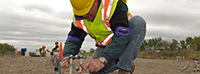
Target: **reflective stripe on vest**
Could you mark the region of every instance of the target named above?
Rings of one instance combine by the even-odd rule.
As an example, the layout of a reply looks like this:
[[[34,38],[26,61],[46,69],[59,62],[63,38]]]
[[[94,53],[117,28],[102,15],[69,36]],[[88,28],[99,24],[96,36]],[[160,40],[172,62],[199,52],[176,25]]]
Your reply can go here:
[[[77,20],[74,18],[75,25],[79,27],[85,31],[87,33],[89,33],[84,22],[84,20]]]
[[[133,16],[129,11],[128,16],[128,20],[130,20]]]
[[[102,41],[104,42],[98,42],[97,44],[101,46],[105,46],[111,41],[114,34],[115,33],[113,33],[109,35]]]
[[[102,20],[104,24],[104,25],[107,29],[108,31],[112,31],[110,27],[109,18],[110,18],[111,10],[113,7],[112,8],[113,2],[115,0],[102,0],[102,6],[101,10],[102,16]]]
[[[110,27],[109,18],[110,20],[111,11],[113,7],[112,8],[113,4],[113,1],[115,0],[102,0],[102,6],[101,10],[102,16],[102,20],[104,25],[107,29],[108,31],[112,32],[111,28]],[[111,41],[114,34],[112,33],[108,35],[102,42],[98,42],[98,45],[103,46],[105,46]]]

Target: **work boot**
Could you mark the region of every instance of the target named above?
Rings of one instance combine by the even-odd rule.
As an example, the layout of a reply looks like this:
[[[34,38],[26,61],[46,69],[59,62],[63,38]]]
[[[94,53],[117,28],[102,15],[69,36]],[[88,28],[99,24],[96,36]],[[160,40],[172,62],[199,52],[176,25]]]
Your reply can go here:
[[[119,70],[118,74],[132,74],[135,68],[134,62],[133,64],[132,62],[132,66],[130,71],[122,70],[124,69],[119,69]]]

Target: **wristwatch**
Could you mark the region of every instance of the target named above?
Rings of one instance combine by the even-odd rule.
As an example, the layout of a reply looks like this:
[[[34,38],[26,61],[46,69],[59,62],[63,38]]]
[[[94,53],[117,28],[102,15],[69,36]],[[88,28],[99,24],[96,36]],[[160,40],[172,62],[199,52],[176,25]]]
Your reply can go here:
[[[99,61],[105,65],[106,65],[106,59],[103,57],[99,57]]]

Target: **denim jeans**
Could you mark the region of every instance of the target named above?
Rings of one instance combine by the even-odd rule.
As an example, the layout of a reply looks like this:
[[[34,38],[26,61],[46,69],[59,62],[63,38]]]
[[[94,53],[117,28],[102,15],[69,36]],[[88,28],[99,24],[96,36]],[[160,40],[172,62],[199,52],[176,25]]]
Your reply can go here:
[[[142,17],[138,16],[133,16],[129,21],[129,28],[130,26],[131,36],[130,41],[122,55],[122,56],[119,57],[119,59],[113,60],[114,61],[108,63],[105,67],[97,72],[90,72],[90,74],[103,74],[107,73],[112,72],[117,69],[119,68],[125,70],[129,71],[131,68],[133,61],[135,60],[139,53],[140,49],[140,47],[145,37],[146,31],[146,23],[144,19]],[[104,48],[100,47],[97,47],[96,51],[95,52],[92,57],[92,59],[95,59],[100,57],[103,52]]]

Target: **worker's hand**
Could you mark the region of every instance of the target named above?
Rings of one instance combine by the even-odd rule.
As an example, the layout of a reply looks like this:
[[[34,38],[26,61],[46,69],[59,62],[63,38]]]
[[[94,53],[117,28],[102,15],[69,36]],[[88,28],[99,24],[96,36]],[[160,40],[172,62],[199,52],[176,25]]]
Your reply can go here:
[[[84,71],[86,72],[87,69],[92,72],[96,72],[103,68],[104,66],[105,65],[98,60],[100,59],[91,59],[85,66]]]
[[[68,68],[69,66],[70,61],[68,56],[64,58],[63,59],[60,63],[61,68]]]

